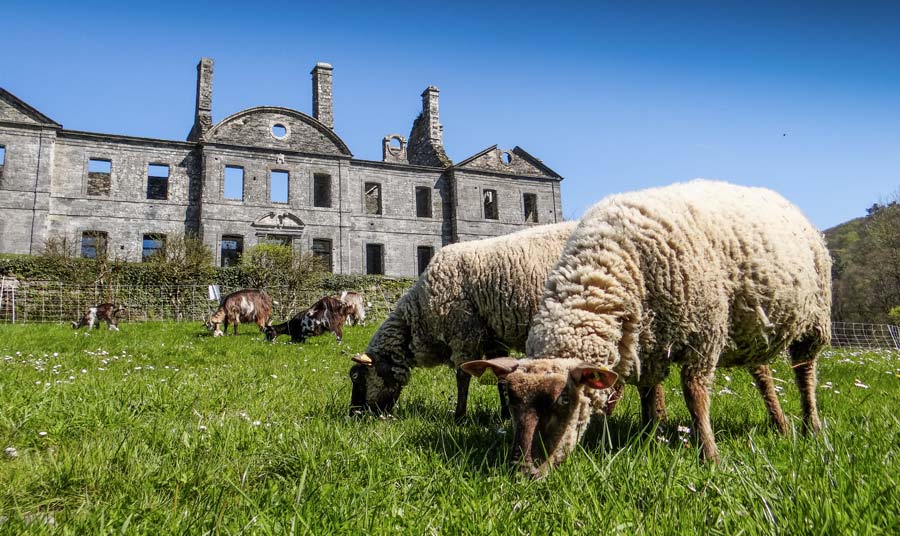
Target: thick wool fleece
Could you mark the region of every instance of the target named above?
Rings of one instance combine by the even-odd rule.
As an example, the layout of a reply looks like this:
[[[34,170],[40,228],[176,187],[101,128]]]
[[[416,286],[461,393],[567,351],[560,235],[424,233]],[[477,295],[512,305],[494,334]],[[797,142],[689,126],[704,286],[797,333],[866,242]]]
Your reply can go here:
[[[608,197],[589,210],[571,237],[555,270],[549,275],[543,300],[528,339],[526,354],[531,358],[578,358],[590,363],[609,365],[626,383],[653,386],[667,375],[670,363],[679,363],[701,374],[711,374],[717,366],[746,366],[768,362],[792,342],[811,334],[826,344],[830,335],[830,258],[822,236],[795,206],[770,190],[697,179],[687,183]],[[606,397],[591,390],[595,410],[601,410]]]
[[[402,297],[395,308],[370,341],[366,353],[374,360],[388,359],[393,363],[395,375],[404,384],[408,379],[408,369],[414,367],[428,367],[446,364],[456,367],[463,362],[480,358],[488,352],[504,353],[511,349],[524,350],[533,315],[538,309],[547,276],[558,260],[567,239],[576,226],[577,221],[540,226],[504,236],[450,245],[441,249],[417,283]]]

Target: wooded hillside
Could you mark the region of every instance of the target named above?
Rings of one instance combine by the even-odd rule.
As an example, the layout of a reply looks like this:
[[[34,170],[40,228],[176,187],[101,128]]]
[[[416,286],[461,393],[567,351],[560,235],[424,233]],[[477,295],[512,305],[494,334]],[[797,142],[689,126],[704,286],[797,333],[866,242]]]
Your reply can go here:
[[[900,319],[900,308],[891,315],[891,310],[900,305],[900,205],[895,201],[885,205],[876,204],[869,208],[867,216],[855,219],[824,231],[834,262],[833,270],[834,294],[833,318],[837,321],[883,323],[897,323]]]

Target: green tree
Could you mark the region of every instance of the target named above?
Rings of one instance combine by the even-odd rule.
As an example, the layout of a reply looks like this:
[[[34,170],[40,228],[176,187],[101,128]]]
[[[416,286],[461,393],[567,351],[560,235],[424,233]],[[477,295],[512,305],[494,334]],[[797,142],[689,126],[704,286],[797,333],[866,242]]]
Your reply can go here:
[[[324,275],[324,266],[320,259],[308,252],[296,252],[291,247],[279,244],[268,244],[264,243],[252,247],[241,256],[242,266],[247,281],[252,287],[262,288],[282,286],[295,290],[310,286]]]
[[[834,261],[833,274],[833,315],[836,320],[857,322],[883,323],[892,321],[890,314],[893,307],[900,302],[900,206],[895,202],[878,204],[868,211],[868,216],[839,226],[826,232]]]

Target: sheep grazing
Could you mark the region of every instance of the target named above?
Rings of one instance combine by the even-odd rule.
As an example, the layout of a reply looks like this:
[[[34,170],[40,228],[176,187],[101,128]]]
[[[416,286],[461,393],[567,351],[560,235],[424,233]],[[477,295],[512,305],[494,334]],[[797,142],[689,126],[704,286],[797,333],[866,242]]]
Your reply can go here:
[[[656,414],[655,392],[673,364],[680,364],[682,388],[703,458],[717,463],[718,455],[709,416],[709,388],[717,367],[745,367],[750,370],[765,401],[772,424],[783,433],[788,432],[767,364],[787,349],[801,396],[804,430],[813,433],[820,428],[815,396],[816,355],[830,340],[831,261],[822,236],[794,205],[772,191],[698,179],[689,183],[608,197],[590,209],[566,246],[559,263],[548,278],[545,294],[527,342],[527,359],[519,361],[481,361],[463,366],[475,376],[489,369],[508,385],[515,432],[513,459],[526,472],[540,476],[565,459],[583,433],[593,412],[603,412],[610,390],[618,381],[636,385],[641,393],[643,421],[652,425]]]
[[[347,317],[347,323],[350,325],[364,325],[366,315],[366,311],[369,305],[361,294],[353,291],[344,291],[338,296],[331,296],[345,303],[350,307]]]
[[[227,333],[229,324],[233,326],[233,334],[238,335],[238,325],[242,322],[255,322],[262,332],[270,322],[273,301],[265,291],[253,289],[244,289],[232,293],[226,296],[219,307],[205,323],[206,328],[216,336],[222,336]],[[224,332],[221,328],[224,323]]]
[[[72,320],[71,324],[74,330],[87,325],[89,329],[93,329],[96,325],[99,329],[100,321],[106,321],[109,330],[119,331],[117,326],[118,320],[118,315],[125,313],[126,309],[125,305],[110,303],[103,303],[88,308],[78,323]]]
[[[287,322],[266,327],[266,340],[273,341],[280,335],[289,334],[292,342],[299,343],[313,336],[317,336],[329,331],[334,333],[338,342],[342,342],[342,328],[348,316],[354,311],[353,306],[332,296],[328,296],[321,299],[307,309],[297,314]]]
[[[409,382],[411,368],[448,365],[456,369],[457,391],[456,419],[465,416],[470,376],[458,369],[460,364],[469,360],[508,354],[510,349],[524,350],[532,317],[537,310],[546,277],[557,261],[567,239],[576,226],[575,222],[540,226],[508,235],[446,246],[439,251],[415,285],[404,295],[370,341],[365,353],[353,357],[356,364],[350,371],[352,383],[351,414],[368,411],[391,412],[404,385]]]

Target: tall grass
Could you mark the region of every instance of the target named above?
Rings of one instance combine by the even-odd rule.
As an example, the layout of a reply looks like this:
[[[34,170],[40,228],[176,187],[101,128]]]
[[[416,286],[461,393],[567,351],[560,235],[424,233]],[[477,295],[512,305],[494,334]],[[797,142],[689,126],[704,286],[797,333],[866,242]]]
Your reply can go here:
[[[363,350],[374,327],[347,328],[343,347],[330,334],[301,345],[265,343],[252,326],[236,337],[210,338],[195,323],[124,324],[120,333],[96,330],[89,334],[61,326],[0,326],[0,451],[0,479],[0,532],[9,534],[54,532],[76,534],[129,533],[384,534],[388,533],[629,534],[709,533],[714,534],[900,533],[900,363],[892,353],[829,352],[820,360],[819,406],[826,427],[820,436],[780,438],[768,429],[764,407],[746,371],[720,371],[713,391],[712,418],[723,463],[716,468],[699,464],[696,449],[683,443],[679,427],[691,426],[675,378],[666,385],[670,424],[650,435],[641,434],[636,392],[629,390],[613,417],[596,425],[568,461],[543,481],[526,480],[505,466],[512,430],[500,420],[495,389],[472,386],[469,420],[457,426],[452,419],[455,384],[450,370],[417,370],[392,419],[347,417],[350,392],[347,355]],[[798,431],[799,403],[787,362],[774,364],[785,410]]]

